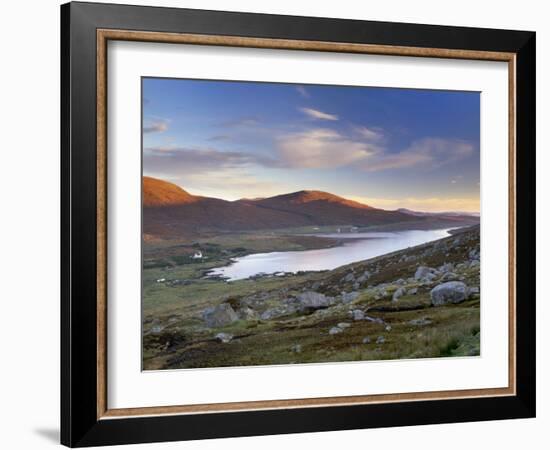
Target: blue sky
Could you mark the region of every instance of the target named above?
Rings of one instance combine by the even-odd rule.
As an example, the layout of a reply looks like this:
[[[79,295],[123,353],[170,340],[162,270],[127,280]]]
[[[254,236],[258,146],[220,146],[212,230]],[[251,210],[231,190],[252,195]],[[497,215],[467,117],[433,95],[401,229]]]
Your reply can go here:
[[[143,174],[172,181],[193,194],[228,199],[264,197],[306,189],[322,190],[386,209],[403,207],[428,211],[445,211],[450,210],[479,211],[479,93],[426,90],[173,79],[143,78]]]

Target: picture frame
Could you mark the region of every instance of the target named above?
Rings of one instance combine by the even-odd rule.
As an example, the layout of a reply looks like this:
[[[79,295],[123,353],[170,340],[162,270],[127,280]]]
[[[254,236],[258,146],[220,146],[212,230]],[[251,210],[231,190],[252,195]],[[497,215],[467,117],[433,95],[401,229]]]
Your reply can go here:
[[[535,389],[535,39],[534,32],[226,12],[72,2],[61,6],[61,433],[61,444],[74,447],[322,431],[535,417]],[[153,404],[143,408],[111,409],[108,404],[107,247],[107,171],[108,122],[107,117],[107,44],[112,41],[123,41],[247,48],[337,53],[505,62],[508,66],[509,105],[508,118],[508,243],[509,266],[508,305],[508,387],[499,388],[311,398],[160,406]]]

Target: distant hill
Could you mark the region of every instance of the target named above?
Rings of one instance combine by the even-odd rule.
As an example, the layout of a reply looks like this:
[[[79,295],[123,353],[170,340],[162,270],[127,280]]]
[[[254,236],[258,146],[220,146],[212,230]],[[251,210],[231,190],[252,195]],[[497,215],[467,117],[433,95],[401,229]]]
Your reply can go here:
[[[395,211],[411,215],[418,217],[437,216],[442,217],[442,216],[455,217],[479,217],[479,213],[474,213],[457,211],[437,212],[430,212],[416,211],[405,208],[400,208]]]
[[[192,195],[173,183],[144,176],[143,183],[143,233],[148,236],[163,238],[187,238],[209,233],[276,229],[308,226],[351,225],[360,227],[369,226],[379,226],[423,222],[422,228],[430,228],[431,217],[419,217],[397,211],[388,211],[379,209],[325,192],[312,190],[302,191],[260,199],[246,199],[231,201]]]
[[[178,186],[172,183],[150,177],[143,177],[143,207],[161,207],[188,204],[198,201],[201,197],[196,197],[190,194]]]

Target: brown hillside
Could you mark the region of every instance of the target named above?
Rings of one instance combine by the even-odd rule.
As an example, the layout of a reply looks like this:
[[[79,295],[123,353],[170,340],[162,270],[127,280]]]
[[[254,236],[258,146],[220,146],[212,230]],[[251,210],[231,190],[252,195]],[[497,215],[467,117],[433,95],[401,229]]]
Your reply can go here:
[[[143,206],[148,207],[153,207],[170,206],[187,204],[196,202],[199,197],[196,197],[190,194],[175,184],[151,177],[143,177]]]
[[[432,217],[418,217],[396,211],[381,210],[328,193],[319,191],[301,191],[263,199],[230,201],[192,195],[175,185],[165,181],[144,177],[143,234],[155,238],[192,238],[200,235],[242,231],[269,230],[309,226],[342,225],[350,225],[358,227],[401,224],[405,227],[407,222],[433,222]]]

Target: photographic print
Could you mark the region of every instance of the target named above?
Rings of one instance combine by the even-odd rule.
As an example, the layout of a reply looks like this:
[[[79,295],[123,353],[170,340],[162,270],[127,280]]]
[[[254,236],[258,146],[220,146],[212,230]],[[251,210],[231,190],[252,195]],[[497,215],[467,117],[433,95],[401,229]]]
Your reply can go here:
[[[480,94],[476,92],[349,86],[158,78],[142,78],[142,368],[152,370],[480,356]]]

